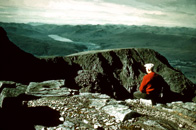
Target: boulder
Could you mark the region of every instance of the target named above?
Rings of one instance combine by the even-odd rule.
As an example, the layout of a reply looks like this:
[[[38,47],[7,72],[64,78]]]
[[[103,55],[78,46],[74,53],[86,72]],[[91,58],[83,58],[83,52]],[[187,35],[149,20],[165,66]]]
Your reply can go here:
[[[5,100],[7,98],[11,98],[9,97],[15,98],[22,94],[24,94],[25,90],[26,90],[26,86],[21,84],[16,83],[11,81],[1,81],[0,84],[1,84],[0,89],[0,108],[2,108]]]
[[[101,75],[102,77],[101,73],[96,72],[98,71],[88,70],[80,70],[79,69],[78,74],[75,78],[75,80],[76,84],[80,87],[80,91],[83,92],[83,91],[86,92],[84,91],[89,92],[99,92],[99,88],[100,84],[98,84],[102,81],[100,81],[101,79]]]
[[[65,80],[48,80],[50,81],[36,82],[31,82],[28,86],[25,92],[26,95],[32,95],[38,97],[50,97],[55,96],[53,97],[62,96],[66,96],[74,94],[72,93],[77,93],[77,91],[76,90],[72,90],[64,86],[64,84]]]
[[[102,108],[102,110],[103,110],[108,114],[111,116],[114,116],[115,117],[117,122],[120,122],[124,120],[126,116],[132,112],[131,108],[130,110],[128,106],[123,105],[119,104],[114,104],[116,105],[107,105]]]

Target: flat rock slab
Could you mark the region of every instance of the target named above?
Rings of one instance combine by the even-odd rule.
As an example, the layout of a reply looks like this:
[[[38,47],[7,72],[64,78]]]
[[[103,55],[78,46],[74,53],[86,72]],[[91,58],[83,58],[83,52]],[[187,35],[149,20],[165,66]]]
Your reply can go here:
[[[68,88],[64,87],[64,82],[66,81],[62,80],[49,80],[51,81],[38,82],[40,83],[36,82],[32,82],[29,84],[25,93],[29,95],[40,96],[38,97],[54,96],[67,96],[71,94],[72,90]]]
[[[116,105],[108,105],[103,107],[102,110],[106,111],[105,112],[111,116],[114,116],[116,119],[116,121],[123,121],[126,116],[127,115],[132,112],[131,108],[130,110],[128,106],[123,105],[119,104],[114,104]]]
[[[51,81],[37,82],[30,82],[30,83],[27,88],[26,92],[28,93],[28,92],[30,93],[37,92],[45,90],[60,89],[64,84],[64,80],[49,80]]]
[[[106,99],[90,99],[91,103],[89,106],[90,107],[94,107],[99,110],[100,109],[105,106],[108,100]]]

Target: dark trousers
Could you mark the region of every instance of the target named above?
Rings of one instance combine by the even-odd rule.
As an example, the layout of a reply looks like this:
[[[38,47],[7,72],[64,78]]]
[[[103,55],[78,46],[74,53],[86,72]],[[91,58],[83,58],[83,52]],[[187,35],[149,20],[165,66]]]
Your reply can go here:
[[[137,91],[133,93],[133,97],[136,99],[141,99],[139,98],[146,99],[151,99],[153,104],[156,104],[158,102],[159,98],[159,96],[158,95],[154,95],[150,94],[142,93],[139,91]]]
[[[137,91],[133,93],[133,97],[136,99],[141,99],[139,98],[145,99],[149,99],[149,98],[148,94],[144,93],[139,92],[141,91]]]

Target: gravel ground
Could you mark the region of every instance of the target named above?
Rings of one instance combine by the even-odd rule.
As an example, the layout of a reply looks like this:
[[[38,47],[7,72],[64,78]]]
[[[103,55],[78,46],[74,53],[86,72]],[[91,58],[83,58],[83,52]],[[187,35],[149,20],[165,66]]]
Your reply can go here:
[[[96,109],[95,107],[90,107],[89,105],[91,102],[88,97],[74,96],[68,97],[47,97],[29,101],[27,102],[28,107],[47,106],[59,112],[61,116],[60,119],[63,123],[55,127],[35,126],[36,130],[84,130],[89,129],[89,130],[93,129],[104,130],[123,130],[121,129],[130,130],[155,130],[159,129],[172,130],[194,130],[196,127],[195,123],[195,119],[182,114],[160,105],[152,106],[146,106],[138,102],[138,100],[129,100],[120,102],[129,106],[131,110],[137,111],[141,116],[136,117],[125,121],[124,122],[116,121],[114,116],[111,116],[100,109]]]

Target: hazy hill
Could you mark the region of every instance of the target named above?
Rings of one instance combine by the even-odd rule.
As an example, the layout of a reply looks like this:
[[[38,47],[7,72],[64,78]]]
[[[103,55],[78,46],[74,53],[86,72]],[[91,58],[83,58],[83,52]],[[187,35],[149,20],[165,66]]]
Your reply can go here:
[[[97,44],[102,47],[98,49],[124,48],[127,47],[136,47],[151,48],[156,50],[165,56],[169,59],[194,60],[196,59],[195,53],[196,47],[196,29],[186,28],[168,28],[162,27],[140,26],[136,26],[114,25],[74,25],[50,25],[46,24],[35,26],[30,25],[26,24],[14,24],[0,23],[0,26],[4,27],[12,41],[24,50],[31,53],[35,55],[65,55],[84,50],[84,48],[75,44],[67,45],[49,38],[48,35],[53,34],[68,38],[76,42],[89,42]],[[55,46],[61,47],[65,50],[62,54],[62,50],[56,52],[46,53],[47,45],[50,47],[51,45],[55,51],[56,50]],[[32,46],[36,46],[39,45],[40,47],[40,51],[32,50]],[[26,45],[31,44],[31,47]],[[72,51],[69,50],[72,49]]]

